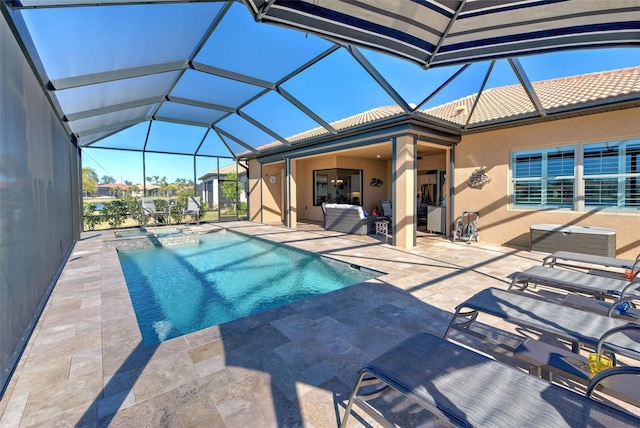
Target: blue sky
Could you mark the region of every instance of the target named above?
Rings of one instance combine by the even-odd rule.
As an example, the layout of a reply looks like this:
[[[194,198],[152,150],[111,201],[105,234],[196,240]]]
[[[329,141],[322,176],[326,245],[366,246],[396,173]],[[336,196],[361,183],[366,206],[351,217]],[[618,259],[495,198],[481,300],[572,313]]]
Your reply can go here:
[[[187,57],[221,7],[222,3],[189,3],[181,4],[24,10],[24,17],[50,78],[54,79],[125,68],[182,60]],[[274,82],[332,45],[324,39],[276,26],[255,23],[244,5],[236,2],[195,58],[196,62]],[[329,123],[376,107],[393,104],[392,100],[345,49],[341,48],[284,83],[282,87]],[[230,156],[219,135],[202,127],[182,125],[155,120],[150,130],[148,120],[98,142],[94,146],[142,149],[148,135],[147,150],[192,152],[199,146],[201,154]],[[84,148],[83,165],[95,169],[99,177],[109,175],[120,181],[142,182],[144,175],[166,177],[170,182],[180,178],[193,179],[193,156],[147,154],[145,175],[142,171],[142,155],[137,152]],[[640,65],[640,49],[605,48],[554,53],[519,58],[531,82],[535,81]],[[408,103],[419,104],[460,67],[438,68],[426,71],[412,63],[361,48],[364,55]],[[176,76],[167,72],[147,77],[111,82],[103,88],[78,88],[58,92],[61,104],[69,111],[84,111],[130,101],[125,94],[144,93],[146,97],[156,96],[161,89],[173,84]],[[257,93],[256,87],[188,69],[172,91],[172,95],[213,104],[236,106]],[[320,126],[272,90],[241,110],[284,138]],[[478,92],[490,62],[473,64],[423,109],[427,109]],[[275,139],[235,114],[217,124],[220,128],[255,147],[271,142]],[[515,84],[519,82],[506,60],[498,60],[488,81],[487,88]],[[205,157],[196,159],[196,178],[217,167],[215,161]],[[157,118],[176,114],[175,103],[164,103],[156,114]],[[186,118],[212,115],[211,111],[191,106]],[[232,139],[224,142],[235,152],[246,150]],[[176,13],[188,15],[188,19],[173,20]]]
[[[331,121],[346,117],[379,105],[388,105],[393,102],[371,81],[362,82],[362,77],[352,64],[348,64],[349,78],[360,82],[363,87],[356,91],[361,94],[356,103],[352,103],[353,97],[340,95],[354,92],[353,80],[330,80],[333,76],[325,70],[336,66],[345,56],[337,56],[332,62],[319,68],[301,82],[291,82],[290,88],[319,114]],[[564,52],[520,58],[520,62],[531,80],[535,81],[635,66],[640,65],[640,51],[636,49],[599,49]],[[365,52],[367,57],[406,100],[411,103],[418,103],[459,68],[450,67],[425,71],[414,64],[373,52]],[[84,149],[83,165],[94,168],[99,176],[109,175],[119,180],[129,180],[135,183],[142,182],[141,154],[128,152],[122,153],[112,150]],[[147,154],[147,176],[154,175],[166,176],[170,182],[178,178],[192,178],[193,156],[176,156]],[[428,104],[427,108],[477,92],[488,67],[488,63],[477,63],[468,69],[438,97]],[[516,84],[517,80],[505,59],[496,63],[486,87],[493,87]],[[184,138],[184,133],[193,133],[195,142],[204,130],[195,130],[169,123],[163,133],[168,142]],[[111,138],[121,144],[124,139],[131,138],[138,142],[142,141],[148,126],[146,122]],[[301,112],[297,111],[283,115],[282,120],[290,120],[292,116],[301,123],[301,131],[313,128],[318,125]],[[197,177],[216,167],[213,160],[205,158],[197,158]],[[256,105],[248,112],[255,117],[260,117],[260,106]],[[215,154],[224,155],[226,150],[220,142],[216,141],[220,148]],[[308,79],[316,79],[317,85],[308,85]],[[271,121],[271,126],[277,130],[280,126]],[[269,101],[265,100],[263,104],[268,105]]]

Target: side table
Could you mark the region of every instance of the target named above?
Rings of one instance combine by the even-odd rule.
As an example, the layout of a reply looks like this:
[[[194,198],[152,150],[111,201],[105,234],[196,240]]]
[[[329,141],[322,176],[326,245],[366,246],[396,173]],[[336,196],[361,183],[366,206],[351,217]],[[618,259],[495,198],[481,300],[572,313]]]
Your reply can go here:
[[[382,235],[387,236],[388,234],[388,226],[389,222],[386,220],[382,219],[380,220],[376,220],[375,223],[375,231],[376,235]]]

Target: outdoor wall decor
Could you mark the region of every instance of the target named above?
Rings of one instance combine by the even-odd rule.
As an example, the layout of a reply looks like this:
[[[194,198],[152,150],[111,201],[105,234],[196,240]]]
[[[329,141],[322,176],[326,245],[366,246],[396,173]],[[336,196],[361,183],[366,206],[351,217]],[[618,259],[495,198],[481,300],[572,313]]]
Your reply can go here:
[[[473,172],[470,177],[468,181],[469,187],[475,189],[482,189],[487,183],[492,180],[487,176],[485,172],[484,167],[480,167]]]
[[[370,186],[373,187],[381,187],[383,183],[384,182],[380,179],[374,177],[374,178],[371,179]]]

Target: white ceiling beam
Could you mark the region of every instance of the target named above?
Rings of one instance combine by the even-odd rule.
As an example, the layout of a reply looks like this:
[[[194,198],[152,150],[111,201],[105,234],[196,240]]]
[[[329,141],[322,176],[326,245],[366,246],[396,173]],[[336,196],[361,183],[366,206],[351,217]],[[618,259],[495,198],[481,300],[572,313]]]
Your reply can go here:
[[[336,135],[338,132],[327,122],[310,109],[281,87],[279,87],[275,90],[281,95],[296,107],[319,124],[332,134]]]
[[[137,67],[84,75],[73,77],[50,80],[47,85],[47,89],[52,90],[60,90],[121,80],[155,74],[185,70],[188,66],[187,61],[178,61],[174,62]]]
[[[274,131],[262,124],[258,121],[249,115],[239,110],[237,113],[239,116],[253,125],[269,135],[283,144],[283,145],[290,146],[290,143],[284,138]]]
[[[236,109],[232,107],[211,103],[204,102],[185,98],[170,95],[166,97],[166,100],[172,102],[201,108],[214,110],[221,111],[229,113],[235,113]]]
[[[146,117],[141,117],[141,118],[128,121],[120,122],[103,126],[100,127],[73,133],[77,138],[81,138],[89,136],[95,134],[111,131],[116,131],[112,133],[118,132],[131,126],[144,122],[148,121],[152,118]]]
[[[116,112],[144,106],[147,105],[152,105],[163,101],[164,97],[160,96],[157,97],[142,99],[120,104],[74,113],[63,116],[63,120],[67,122],[72,122],[78,120]]]
[[[190,64],[195,70],[218,76],[248,84],[269,89],[275,89],[276,84],[264,80],[223,69],[196,62],[191,62]]]
[[[218,127],[214,126],[213,128],[215,132],[219,135],[221,140],[224,142],[222,136],[226,137],[250,151],[254,153],[255,154],[259,154],[260,152],[248,144],[235,137],[234,136]],[[232,151],[227,145],[227,148],[229,148],[230,152],[233,153],[233,149]]]
[[[50,8],[98,6],[112,6],[135,5],[146,5],[156,3],[166,4],[173,3],[209,2],[212,0],[125,0],[104,0],[100,1],[90,0],[74,0],[70,1],[58,0],[9,0],[9,6],[14,9],[31,9],[35,8],[42,9]]]

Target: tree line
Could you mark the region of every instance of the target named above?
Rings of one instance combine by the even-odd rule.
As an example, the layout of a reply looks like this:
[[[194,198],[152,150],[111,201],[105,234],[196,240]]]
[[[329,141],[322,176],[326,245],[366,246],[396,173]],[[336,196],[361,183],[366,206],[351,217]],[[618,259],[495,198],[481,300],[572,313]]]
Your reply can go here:
[[[96,196],[98,192],[98,185],[115,184],[117,179],[108,175],[103,175],[100,179],[94,169],[90,167],[82,167],[82,179],[83,195],[86,197]],[[160,191],[160,195],[167,197],[181,190],[193,187],[194,183],[193,179],[177,178],[174,183],[169,183],[166,176],[155,175],[146,177],[147,184],[158,186]],[[142,189],[137,185],[133,184],[130,180],[125,180],[123,184],[128,186],[127,190],[114,187],[110,189],[110,195],[114,197],[118,197],[135,194],[139,193]]]

